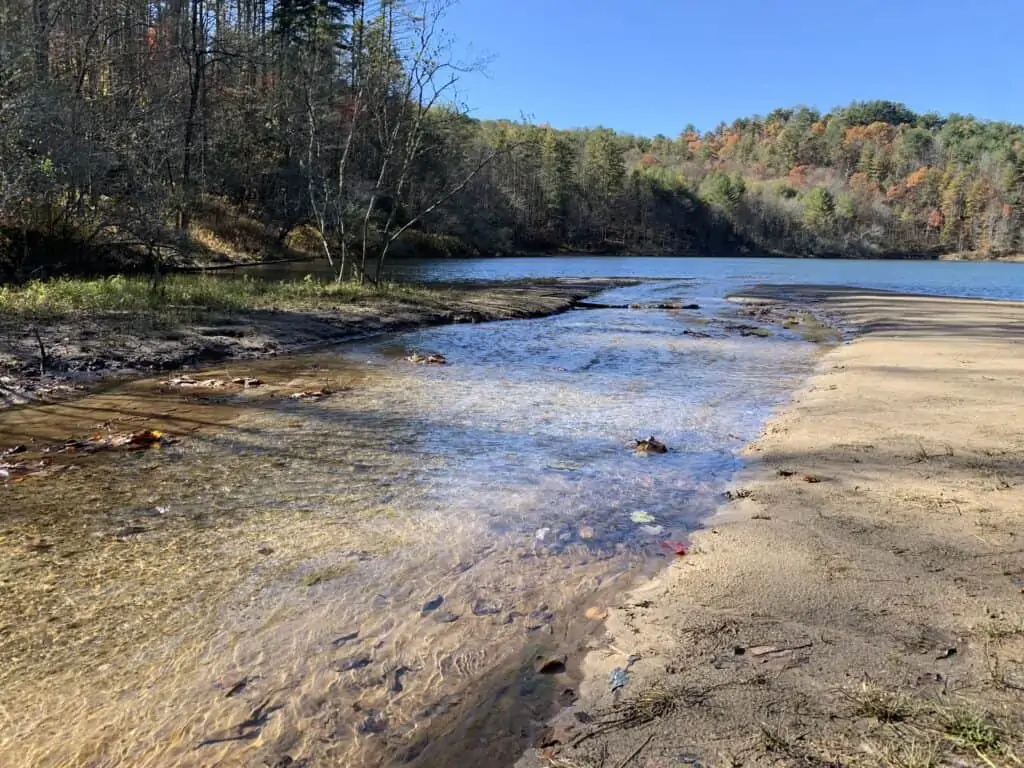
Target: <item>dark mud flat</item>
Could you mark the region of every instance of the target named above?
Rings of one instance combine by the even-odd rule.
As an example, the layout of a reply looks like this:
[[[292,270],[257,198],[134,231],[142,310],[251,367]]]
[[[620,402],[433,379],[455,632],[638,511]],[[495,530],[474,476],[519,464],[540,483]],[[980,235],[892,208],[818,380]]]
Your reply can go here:
[[[450,286],[436,285],[415,300],[373,299],[348,304],[299,306],[219,312],[196,307],[173,308],[156,313],[116,313],[63,315],[34,319],[0,313],[0,407],[27,401],[37,397],[73,395],[89,383],[113,376],[134,375],[214,364],[234,359],[254,359],[298,352],[376,334],[401,331],[424,326],[539,317],[566,311],[579,301],[616,285],[636,284],[636,279],[566,279],[465,283]],[[40,344],[46,356],[41,376]]]

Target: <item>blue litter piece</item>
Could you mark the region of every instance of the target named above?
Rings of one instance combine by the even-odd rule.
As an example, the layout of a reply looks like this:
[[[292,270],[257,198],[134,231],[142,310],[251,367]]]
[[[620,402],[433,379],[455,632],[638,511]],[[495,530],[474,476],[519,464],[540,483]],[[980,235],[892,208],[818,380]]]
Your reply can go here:
[[[614,692],[627,684],[628,678],[626,670],[622,668],[616,667],[610,674],[609,683],[611,692]]]

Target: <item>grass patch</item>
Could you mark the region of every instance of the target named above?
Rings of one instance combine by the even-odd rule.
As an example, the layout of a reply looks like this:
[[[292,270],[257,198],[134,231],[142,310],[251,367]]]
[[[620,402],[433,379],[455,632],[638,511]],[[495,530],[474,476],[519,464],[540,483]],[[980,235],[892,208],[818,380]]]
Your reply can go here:
[[[940,743],[933,739],[911,739],[904,742],[899,742],[891,746],[882,753],[883,765],[893,768],[936,768],[944,763],[944,760]]]
[[[928,768],[932,766],[949,764],[954,755],[971,756],[980,759],[982,764],[997,768],[1004,766],[1024,766],[1013,750],[1020,748],[1018,728],[1009,728],[988,711],[967,700],[948,705],[911,697],[901,691],[890,691],[866,683],[856,691],[843,693],[844,697],[853,704],[853,716],[871,718],[883,724],[884,732],[892,738],[884,739],[882,748],[868,744],[868,751],[880,758],[880,764],[894,768]]]
[[[898,691],[888,691],[872,685],[865,684],[857,691],[847,694],[854,706],[854,716],[869,717],[884,723],[899,723],[910,719],[919,712],[919,708],[912,699]]]
[[[424,288],[394,284],[368,286],[347,282],[322,281],[308,276],[301,280],[269,281],[245,276],[240,278],[197,275],[168,275],[155,290],[149,279],[119,276],[94,279],[64,278],[32,282],[18,286],[0,286],[0,312],[12,315],[28,315],[39,318],[61,316],[84,312],[165,312],[169,313],[208,310],[230,311],[247,309],[328,306],[381,298],[417,304],[442,304],[443,294]]]
[[[944,710],[939,713],[940,726],[945,737],[960,747],[983,754],[998,755],[1003,752],[1003,731],[985,716],[965,707],[955,709]]]

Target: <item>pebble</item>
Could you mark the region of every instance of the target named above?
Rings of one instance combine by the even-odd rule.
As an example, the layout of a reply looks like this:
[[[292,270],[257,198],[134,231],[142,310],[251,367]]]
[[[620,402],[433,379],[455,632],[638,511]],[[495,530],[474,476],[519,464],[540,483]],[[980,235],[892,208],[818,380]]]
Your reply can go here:
[[[421,615],[429,613],[438,609],[444,601],[444,597],[439,595],[434,598],[424,603],[421,609]]]
[[[337,661],[334,666],[337,671],[350,671],[364,668],[370,664],[372,660],[369,656],[361,656]]]
[[[479,599],[474,601],[471,609],[473,614],[477,616],[481,616],[494,615],[500,613],[502,609],[500,605],[491,604]]]

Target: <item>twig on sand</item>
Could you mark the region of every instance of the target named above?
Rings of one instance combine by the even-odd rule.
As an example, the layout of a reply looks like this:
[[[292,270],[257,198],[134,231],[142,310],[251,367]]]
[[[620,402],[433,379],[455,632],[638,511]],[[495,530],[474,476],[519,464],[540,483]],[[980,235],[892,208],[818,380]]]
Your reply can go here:
[[[624,768],[641,753],[646,746],[653,740],[655,734],[653,732],[628,756],[615,767],[618,768]]]

